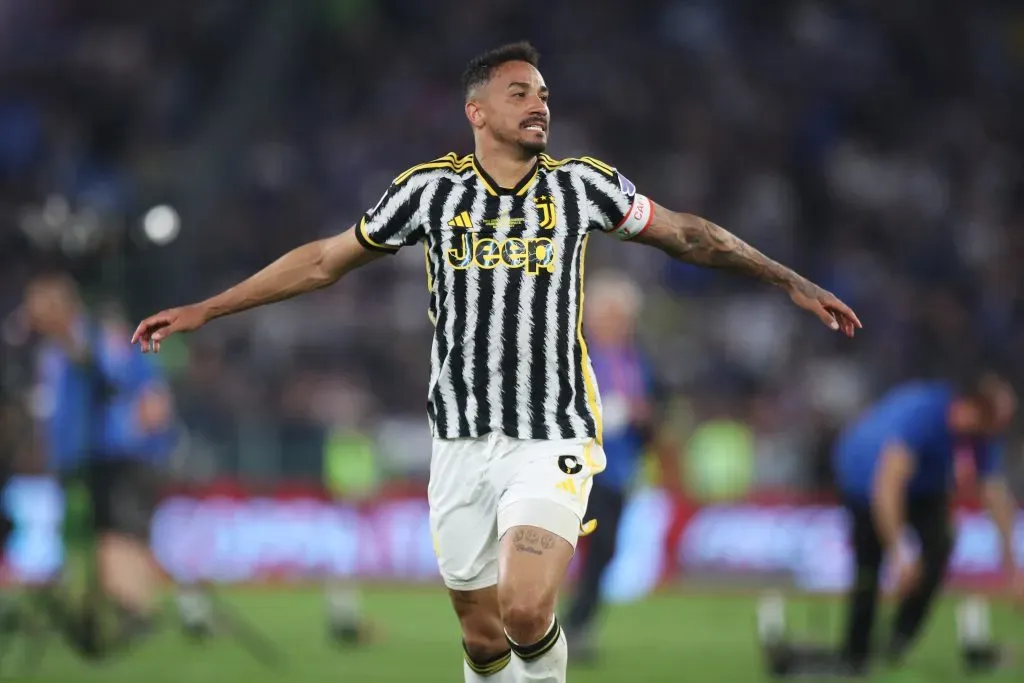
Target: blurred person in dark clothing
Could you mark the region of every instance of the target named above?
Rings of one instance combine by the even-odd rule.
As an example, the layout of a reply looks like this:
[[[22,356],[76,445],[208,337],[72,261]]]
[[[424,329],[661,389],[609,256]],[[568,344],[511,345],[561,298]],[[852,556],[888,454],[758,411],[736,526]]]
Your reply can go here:
[[[584,662],[594,659],[593,623],[601,607],[600,585],[613,558],[627,491],[637,474],[645,450],[651,443],[654,430],[653,382],[647,360],[635,341],[635,325],[641,302],[641,293],[637,284],[621,273],[605,273],[593,279],[588,288],[585,326],[592,363],[602,399],[604,446],[607,462],[606,469],[594,478],[588,505],[588,513],[600,522],[589,538],[585,558],[573,600],[563,626],[570,646],[572,660]],[[672,481],[679,481],[672,468],[666,475]]]
[[[1000,533],[1005,568],[1015,595],[1024,589],[1024,574],[1017,568],[1013,540],[1016,505],[1004,478],[1001,433],[1009,426],[1018,400],[1009,384],[994,374],[982,374],[959,381],[910,382],[893,388],[841,434],[834,450],[836,484],[852,519],[852,539],[857,573],[849,597],[843,663],[858,674],[867,672],[882,562],[887,555],[894,566],[896,589],[901,599],[884,653],[891,663],[899,663],[920,632],[943,581],[954,545],[950,505],[958,457],[971,457],[983,499]],[[906,523],[913,528],[921,544],[918,559],[909,557],[901,541]]]
[[[82,482],[90,495],[95,548],[95,582],[80,620],[66,612],[63,623],[86,655],[100,655],[105,651],[98,625],[98,600],[108,597],[119,615],[119,642],[147,633],[152,626],[157,586],[160,575],[148,545],[149,525],[158,500],[162,466],[174,445],[171,395],[155,363],[128,343],[122,321],[87,313],[73,279],[61,272],[49,272],[37,276],[27,286],[24,309],[30,328],[43,337],[38,356],[39,381],[50,401],[45,413],[38,416],[49,468],[67,485]]]

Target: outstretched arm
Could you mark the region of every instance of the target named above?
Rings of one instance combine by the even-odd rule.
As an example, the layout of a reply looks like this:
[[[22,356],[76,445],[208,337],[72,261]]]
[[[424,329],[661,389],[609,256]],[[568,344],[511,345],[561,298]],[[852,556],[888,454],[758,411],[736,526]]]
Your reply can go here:
[[[773,260],[721,227],[699,216],[671,211],[650,201],[652,213],[645,228],[631,239],[634,241],[656,247],[679,260],[706,267],[722,269],[744,274],[783,288],[797,305],[817,315],[828,326],[852,336],[855,328],[861,327],[861,323],[851,309],[833,295],[786,267]]]
[[[350,229],[338,235],[306,244],[292,250],[246,280],[202,302],[161,312],[142,321],[133,335],[132,343],[140,342],[143,352],[159,350],[160,342],[171,334],[192,331],[213,319],[290,298],[331,285],[348,272],[379,257],[383,253],[367,250],[357,240],[354,230]]]
[[[286,299],[331,285],[348,272],[373,260],[383,254],[395,254],[404,246],[417,242],[423,235],[419,212],[419,205],[425,188],[431,180],[430,174],[411,175],[421,167],[414,167],[393,182],[375,206],[364,214],[356,226],[336,236],[306,244],[291,251],[245,281],[203,302],[162,312],[143,321],[136,330],[132,342],[141,342],[142,352],[159,351],[160,341],[173,333],[190,331],[215,318]]]
[[[199,304],[208,312],[208,320],[283,300],[332,285],[348,272],[377,258],[382,254],[366,250],[355,237],[353,228],[338,235],[306,244],[291,251],[241,283]]]

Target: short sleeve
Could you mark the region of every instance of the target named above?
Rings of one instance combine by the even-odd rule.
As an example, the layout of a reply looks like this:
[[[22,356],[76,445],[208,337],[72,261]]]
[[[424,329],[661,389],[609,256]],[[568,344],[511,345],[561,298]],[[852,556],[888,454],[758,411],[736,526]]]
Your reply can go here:
[[[898,441],[909,450],[915,462],[922,466],[936,458],[942,458],[945,450],[938,445],[946,442],[948,437],[948,428],[946,422],[946,409],[949,403],[944,400],[929,400],[898,412],[893,417],[890,437]]]
[[[602,231],[613,234],[621,240],[633,239],[647,228],[653,217],[653,204],[646,196],[638,192],[634,184],[615,168],[589,157],[585,157],[581,160],[587,164],[581,168],[581,175],[587,190],[587,195],[595,214],[594,218]]]
[[[424,190],[429,181],[422,174],[409,177],[407,172],[395,179],[375,206],[363,214],[356,230],[357,239],[366,249],[395,254],[403,247],[413,245],[422,238],[423,231],[419,215],[419,206],[422,199]]]
[[[927,425],[911,420],[902,422],[892,436],[896,440],[904,446],[914,455],[916,460],[927,450],[931,440],[931,433]]]

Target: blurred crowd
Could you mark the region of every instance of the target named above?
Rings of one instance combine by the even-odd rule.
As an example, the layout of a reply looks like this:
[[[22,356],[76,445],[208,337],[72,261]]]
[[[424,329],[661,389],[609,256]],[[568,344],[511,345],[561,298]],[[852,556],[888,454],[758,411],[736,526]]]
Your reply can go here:
[[[552,156],[592,155],[616,166],[659,204],[706,216],[831,289],[855,308],[866,327],[853,341],[842,339],[791,306],[785,296],[757,283],[672,262],[659,252],[609,239],[592,241],[587,273],[610,267],[628,272],[647,292],[639,336],[671,391],[665,421],[680,453],[689,487],[707,475],[697,456],[726,444],[744,487],[815,489],[828,484],[827,448],[840,423],[898,379],[944,374],[970,358],[991,358],[1024,383],[1012,352],[1024,344],[1024,142],[1024,7],[999,0],[776,0],[637,0],[626,3],[380,0],[107,0],[0,0],[0,315],[14,309],[28,266],[44,252],[61,252],[98,295],[117,298],[131,317],[211,294],[302,242],[346,228],[405,168],[449,152],[472,152],[457,79],[467,58],[498,43],[527,38],[542,51],[541,69],[552,91]],[[422,254],[410,248],[317,295],[222,320],[165,353],[188,434],[184,467],[196,477],[236,471],[252,477],[320,476],[324,455],[353,435],[369,436],[382,476],[425,477],[429,450],[425,406],[430,333]],[[149,206],[172,204],[182,217],[181,237],[166,247],[147,245],[137,226]]]

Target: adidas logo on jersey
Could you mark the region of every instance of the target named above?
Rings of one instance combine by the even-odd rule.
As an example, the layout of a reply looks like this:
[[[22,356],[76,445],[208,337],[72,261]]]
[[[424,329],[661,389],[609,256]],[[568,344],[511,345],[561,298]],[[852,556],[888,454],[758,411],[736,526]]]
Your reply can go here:
[[[462,211],[446,224],[450,227],[455,227],[459,228],[472,229],[473,225],[471,217],[468,211]]]

